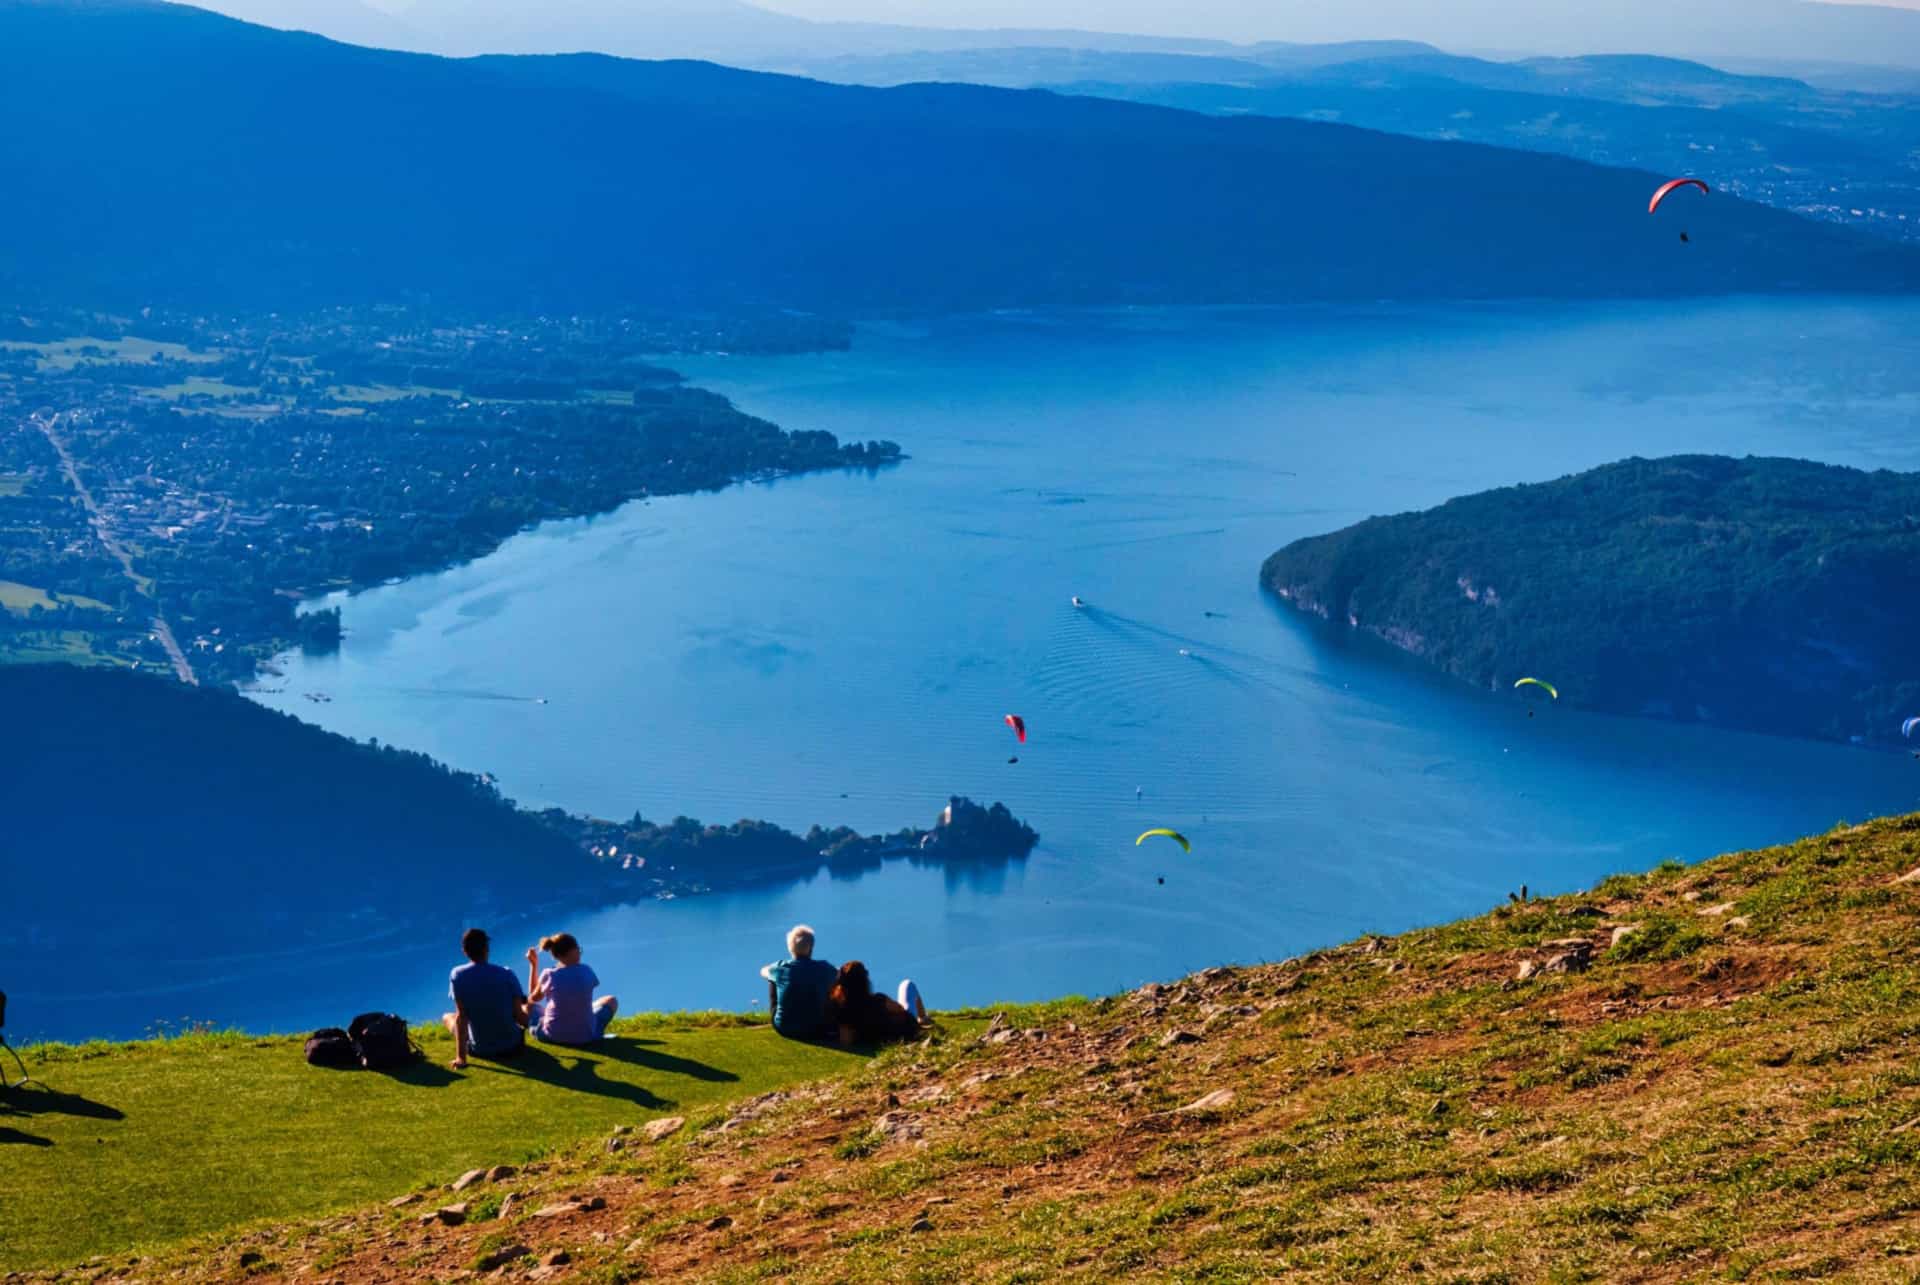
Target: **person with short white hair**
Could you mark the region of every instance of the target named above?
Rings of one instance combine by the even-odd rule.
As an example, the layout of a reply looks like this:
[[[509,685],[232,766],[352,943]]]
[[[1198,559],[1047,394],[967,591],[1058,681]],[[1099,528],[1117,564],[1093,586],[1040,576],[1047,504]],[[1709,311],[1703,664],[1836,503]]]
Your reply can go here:
[[[786,935],[788,959],[769,964],[761,970],[761,976],[769,982],[769,1002],[774,1030],[788,1038],[810,1040],[832,1036],[827,1019],[827,997],[837,978],[837,970],[830,963],[814,959],[815,931],[807,924],[796,924]]]

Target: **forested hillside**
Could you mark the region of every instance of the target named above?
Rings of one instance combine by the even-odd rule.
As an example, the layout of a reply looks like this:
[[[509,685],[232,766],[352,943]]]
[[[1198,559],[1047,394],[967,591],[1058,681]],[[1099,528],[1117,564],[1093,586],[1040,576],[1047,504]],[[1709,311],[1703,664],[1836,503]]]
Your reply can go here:
[[[1381,637],[1465,681],[1498,690],[1527,675],[1546,677],[1571,705],[1800,735],[1891,741],[1920,706],[1920,475],[1862,471],[1793,460],[1687,456],[1653,460],[1633,459],[1548,483],[1513,487],[1460,498],[1427,512],[1374,518],[1333,534],[1298,541],[1267,559],[1263,583],[1295,607]]]
[[[255,946],[347,937],[363,911],[402,915],[438,908],[453,919],[488,901],[575,899],[606,888],[606,871],[582,849],[501,798],[479,778],[446,769],[423,755],[354,742],[223,692],[120,671],[41,665],[0,666],[0,709],[6,710],[0,815],[4,815],[6,914],[0,925],[0,958],[19,950],[112,940],[115,956],[160,948],[176,959],[230,953]]]
[[[523,312],[632,305],[693,308],[779,306],[847,314],[1007,306],[1864,289],[1895,290],[1920,284],[1920,257],[1734,199],[1704,203],[1691,219],[1692,245],[1644,212],[1654,176],[1538,154],[1396,137],[1308,121],[1213,117],[1139,104],[955,85],[863,89],[686,63],[640,63],[585,56],[458,61],[356,48],[145,0],[0,0],[0,114],[23,125],[0,135],[8,199],[0,204],[0,297],[286,309],[412,297]]]

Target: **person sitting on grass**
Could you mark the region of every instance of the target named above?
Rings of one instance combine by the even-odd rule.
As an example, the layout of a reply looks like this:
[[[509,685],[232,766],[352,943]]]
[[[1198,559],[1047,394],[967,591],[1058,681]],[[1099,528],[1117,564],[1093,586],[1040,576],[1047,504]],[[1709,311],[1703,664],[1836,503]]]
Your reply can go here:
[[[826,1038],[832,1033],[826,1015],[828,993],[836,979],[832,964],[812,958],[816,935],[811,927],[800,923],[787,933],[786,944],[790,958],[766,965],[760,975],[769,982],[769,997],[772,1025],[779,1034],[791,1039],[808,1040]]]
[[[615,996],[592,997],[599,980],[591,968],[580,962],[581,948],[572,934],[563,932],[543,938],[537,947],[528,948],[530,1013],[535,1034],[542,1043],[581,1047],[590,1044],[604,1035],[618,1010]],[[556,964],[543,972],[538,968],[538,953],[544,949]]]
[[[461,947],[469,962],[451,971],[450,995],[455,1011],[443,1015],[442,1022],[455,1039],[456,1055],[451,1064],[456,1070],[465,1068],[469,1055],[498,1060],[514,1056],[524,1048],[529,1004],[518,980],[511,970],[489,962],[490,938],[478,927],[468,929],[461,937]]]
[[[828,998],[828,1019],[843,1047],[910,1039],[919,1036],[928,1020],[925,1007],[917,985],[910,979],[901,981],[898,1000],[873,993],[868,969],[858,960],[842,965]]]

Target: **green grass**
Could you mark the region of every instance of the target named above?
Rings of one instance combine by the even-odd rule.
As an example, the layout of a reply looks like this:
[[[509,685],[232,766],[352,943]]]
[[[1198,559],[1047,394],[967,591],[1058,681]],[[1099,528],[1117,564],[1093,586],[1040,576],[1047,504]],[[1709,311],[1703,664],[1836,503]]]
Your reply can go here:
[[[179,382],[146,390],[150,395],[166,400],[173,401],[192,396],[225,397],[258,397],[261,391],[257,385],[235,385],[216,378],[194,376]]]
[[[622,1020],[615,1039],[592,1051],[535,1049],[511,1063],[472,1062],[463,1074],[447,1070],[452,1044],[440,1031],[416,1032],[428,1060],[399,1076],[309,1069],[297,1038],[214,1034],[118,1045],[42,1046],[26,1051],[29,1068],[55,1092],[0,1095],[0,1271],[68,1263],[267,1220],[314,1215],[451,1180],[471,1167],[522,1163],[551,1149],[666,1114],[695,1115],[719,1102],[854,1069],[863,1059],[839,1051],[781,1040],[764,1025],[711,1016]]]
[[[120,657],[94,651],[89,633],[77,630],[54,630],[9,637],[0,642],[0,664],[33,664],[62,662],[80,665],[126,664]]]
[[[51,609],[59,604],[44,590],[37,587],[0,579],[0,608],[24,613],[35,607]],[[107,604],[83,595],[64,595],[60,601],[85,609],[108,611],[113,609]]]
[[[211,363],[221,360],[226,354],[216,351],[195,353],[179,344],[131,337],[115,340],[81,336],[40,343],[16,341],[0,341],[0,350],[25,350],[37,353],[43,370],[67,370],[85,362],[111,361],[118,362],[145,362],[158,353],[166,359],[200,363]],[[85,356],[81,350],[89,347],[99,349],[108,356],[102,358]]]
[[[447,398],[459,398],[459,390],[415,385],[401,386],[380,384],[376,385],[343,385],[330,388],[327,393],[338,401],[371,405],[419,396]]]

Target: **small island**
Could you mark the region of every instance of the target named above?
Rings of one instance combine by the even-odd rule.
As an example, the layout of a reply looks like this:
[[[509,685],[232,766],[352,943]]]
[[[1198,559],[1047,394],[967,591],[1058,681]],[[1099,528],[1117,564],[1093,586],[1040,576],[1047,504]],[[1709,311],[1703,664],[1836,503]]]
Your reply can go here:
[[[1653,460],[1635,458],[1550,482],[1505,488],[1461,498],[1425,512],[1372,518],[1344,530],[1294,542],[1265,561],[1261,582],[1280,599],[1300,610],[1383,640],[1468,683],[1499,692],[1529,674],[1551,680],[1569,704],[1606,712],[1702,722],[1763,732],[1872,743],[1898,742],[1902,721],[1920,708],[1920,475],[1863,471],[1789,459],[1680,456]]]

